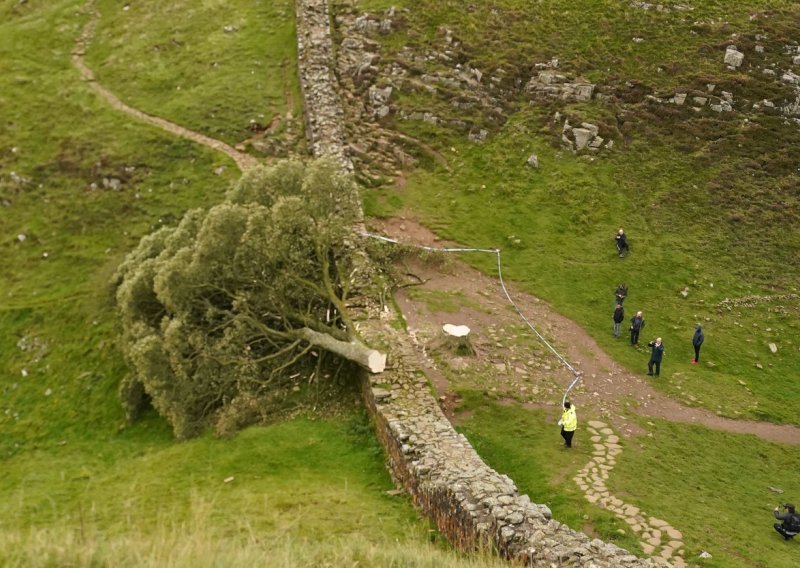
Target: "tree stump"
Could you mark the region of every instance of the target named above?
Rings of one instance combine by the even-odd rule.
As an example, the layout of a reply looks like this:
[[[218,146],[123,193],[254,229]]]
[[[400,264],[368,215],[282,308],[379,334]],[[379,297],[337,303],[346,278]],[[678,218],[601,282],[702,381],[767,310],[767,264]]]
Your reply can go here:
[[[469,336],[471,330],[467,325],[460,325],[446,324],[443,326],[444,338],[443,345],[448,349],[458,355],[473,355],[476,353],[474,348],[471,344]]]

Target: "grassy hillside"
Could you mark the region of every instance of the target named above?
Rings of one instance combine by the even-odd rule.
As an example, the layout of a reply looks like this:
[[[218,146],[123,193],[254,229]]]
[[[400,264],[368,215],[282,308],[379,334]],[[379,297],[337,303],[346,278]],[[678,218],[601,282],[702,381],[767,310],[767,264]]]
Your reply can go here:
[[[118,328],[108,281],[117,264],[142,236],[163,223],[174,223],[187,208],[215,203],[237,175],[234,164],[225,157],[142,124],[108,107],[82,82],[70,61],[71,50],[89,15],[78,0],[47,2],[0,1],[0,246],[5,264],[0,276],[0,388],[3,394],[0,417],[0,563],[4,566],[142,566],[252,565],[273,557],[279,565],[348,564],[458,565],[462,563],[418,517],[406,498],[386,495],[392,485],[379,448],[351,392],[344,388],[342,404],[331,406],[316,398],[328,418],[303,418],[252,430],[225,442],[208,437],[177,445],[163,421],[154,415],[127,428],[116,390],[126,370],[118,345]],[[244,92],[230,89],[222,106],[235,108]],[[264,58],[282,63],[285,58],[268,44]],[[295,79],[274,78],[280,89],[293,89]],[[197,51],[211,51],[202,34],[197,34]],[[314,386],[303,396],[315,403]],[[288,38],[280,43],[281,51],[292,46]],[[250,101],[267,109],[264,98]]]
[[[643,310],[647,323],[644,340],[663,336],[667,351],[659,387],[690,405],[700,405],[727,416],[799,424],[793,402],[800,398],[798,332],[800,264],[800,233],[793,229],[800,215],[798,128],[794,118],[775,109],[791,104],[798,94],[780,74],[793,70],[800,16],[796,3],[778,1],[702,2],[685,12],[678,3],[663,3],[664,11],[642,9],[629,2],[526,2],[505,0],[458,10],[452,2],[407,2],[393,33],[381,36],[383,61],[396,62],[416,81],[440,73],[457,73],[456,65],[483,71],[483,86],[497,78],[496,87],[484,87],[504,104],[500,121],[476,107],[464,110],[469,91],[438,85],[435,91],[395,87],[390,126],[432,144],[449,160],[447,170],[419,157],[423,166],[407,177],[401,189],[389,186],[372,191],[366,201],[373,214],[413,213],[444,237],[475,246],[503,247],[506,274],[586,327],[609,352],[635,370],[646,372],[647,353],[610,337],[615,284],[626,281],[630,288],[626,311]],[[530,98],[522,88],[542,64],[558,58],[557,72],[596,83],[598,96],[585,103]],[[615,141],[613,149],[575,154],[560,147],[564,119],[577,126],[584,120],[598,126],[602,138]],[[707,335],[700,366],[690,366],[694,324],[703,323]],[[731,92],[732,111],[714,112],[708,103],[694,110],[694,96],[718,97]],[[624,260],[617,257],[612,237],[620,226],[628,232],[633,252]],[[746,54],[741,68],[730,69],[722,63],[727,45],[735,45]],[[470,141],[464,128],[489,132],[483,144]],[[440,118],[437,124],[413,118],[424,111]],[[677,93],[686,93],[688,102],[680,106],[668,100]],[[540,169],[528,168],[525,160],[537,153]],[[378,10],[390,3],[370,1],[359,6]],[[400,37],[407,38],[411,51],[398,49]],[[774,109],[757,103],[768,98]]]
[[[302,143],[302,103],[295,71],[296,45],[294,38],[294,3],[288,0],[272,0],[264,2],[222,1],[197,2],[182,0],[165,3],[151,0],[127,4],[113,1],[99,0],[96,5],[100,14],[88,60],[99,81],[130,105],[231,144],[246,143],[256,154],[281,155]]]
[[[800,488],[795,472],[800,465],[797,453],[793,448],[763,442],[751,437],[714,432],[706,429],[657,421],[646,425],[649,435],[624,442],[624,449],[609,479],[609,488],[613,495],[679,527],[686,546],[686,559],[694,565],[714,567],[747,566],[786,568],[796,565],[796,543],[783,541],[772,528],[772,510],[786,495],[777,495],[769,490],[769,486],[781,488],[788,495],[797,495]],[[521,490],[548,503],[555,516],[574,528],[593,532],[634,551],[639,550],[628,525],[605,510],[594,507],[585,500],[571,478],[591,459],[593,449],[582,426],[576,435],[574,451],[562,452],[555,441],[559,438],[553,417],[534,411],[487,402],[477,393],[465,392],[462,410],[469,411],[461,429],[491,466],[513,478]],[[712,560],[698,560],[701,551],[711,552]]]

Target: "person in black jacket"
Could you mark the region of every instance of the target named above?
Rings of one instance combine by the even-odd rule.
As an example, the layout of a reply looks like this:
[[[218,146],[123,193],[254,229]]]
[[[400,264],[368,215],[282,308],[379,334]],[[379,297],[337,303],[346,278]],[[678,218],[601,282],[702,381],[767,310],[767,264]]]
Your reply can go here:
[[[621,324],[624,320],[624,309],[621,304],[617,304],[612,316],[614,324],[613,329],[614,337],[619,339],[620,335]]]
[[[623,257],[625,252],[629,252],[629,246],[627,242],[627,238],[622,228],[621,227],[615,237],[616,245],[618,251],[619,257]]]
[[[700,349],[704,341],[704,332],[703,332],[700,324],[697,324],[692,340],[692,343],[694,348],[695,356],[691,363],[696,365],[699,361],[699,357]]]
[[[648,363],[648,376],[654,376],[653,368],[655,365],[655,375],[657,378],[660,374],[660,367],[664,352],[664,346],[660,337],[653,341],[649,342],[648,345],[652,351],[650,359]]]
[[[639,334],[644,327],[645,326],[645,322],[641,311],[638,311],[635,316],[631,320],[630,330],[631,338],[631,345],[638,345]]]
[[[779,513],[779,507],[774,508],[774,517],[777,519],[782,521],[782,523],[776,523],[773,525],[776,531],[783,536],[785,540],[789,540],[795,536],[800,532],[800,517],[796,513],[794,505],[791,503],[784,504],[785,513]]]

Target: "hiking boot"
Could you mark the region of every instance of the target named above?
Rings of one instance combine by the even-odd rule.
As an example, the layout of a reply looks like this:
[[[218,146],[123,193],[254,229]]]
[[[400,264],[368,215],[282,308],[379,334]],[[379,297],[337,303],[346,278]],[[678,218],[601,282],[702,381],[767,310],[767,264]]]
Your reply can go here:
[[[653,376],[655,375],[651,372],[649,372],[648,371],[647,376]]]

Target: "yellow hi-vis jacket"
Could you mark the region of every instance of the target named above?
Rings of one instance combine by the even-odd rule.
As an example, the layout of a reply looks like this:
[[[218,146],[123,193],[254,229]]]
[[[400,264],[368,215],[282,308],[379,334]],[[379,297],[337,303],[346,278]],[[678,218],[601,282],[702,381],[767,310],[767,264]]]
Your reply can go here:
[[[562,425],[565,431],[575,431],[577,428],[577,418],[574,405],[569,408],[563,411],[562,417],[559,423]]]

